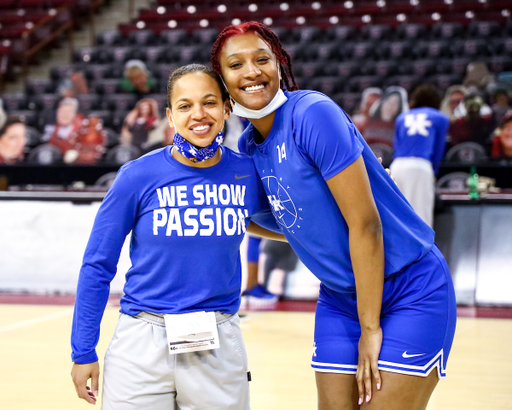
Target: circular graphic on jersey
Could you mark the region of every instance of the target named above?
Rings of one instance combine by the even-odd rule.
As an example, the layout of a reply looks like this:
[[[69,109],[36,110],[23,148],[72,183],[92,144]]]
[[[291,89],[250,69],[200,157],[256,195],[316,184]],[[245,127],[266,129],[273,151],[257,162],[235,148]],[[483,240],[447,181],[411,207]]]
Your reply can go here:
[[[292,227],[295,223],[297,219],[297,211],[295,206],[287,191],[279,182],[276,177],[272,176],[262,178],[262,181],[265,186],[271,208],[274,215],[278,222],[285,227],[288,228]]]

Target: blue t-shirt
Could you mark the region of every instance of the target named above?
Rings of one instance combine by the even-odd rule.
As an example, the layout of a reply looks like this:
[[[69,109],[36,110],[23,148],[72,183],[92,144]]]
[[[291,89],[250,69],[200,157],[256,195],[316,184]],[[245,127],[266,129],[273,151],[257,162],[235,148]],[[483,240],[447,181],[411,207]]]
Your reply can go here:
[[[438,110],[429,107],[412,108],[411,110],[398,116],[395,122],[394,149],[394,158],[405,157],[419,157],[429,160],[432,164],[435,174],[437,174],[440,163],[444,155],[446,142],[446,137],[449,126],[449,119],[445,114]]]
[[[274,214],[286,237],[301,260],[320,280],[323,284],[338,292],[355,291],[355,285],[348,240],[348,227],[326,181],[346,168],[362,155],[367,169],[374,198],[379,211],[383,227],[385,258],[385,277],[393,274],[427,254],[433,245],[434,233],[417,215],[405,199],[344,111],[330,99],[322,94],[311,91],[285,92],[289,100],[276,111],[272,131],[262,144],[255,143],[255,128],[251,125],[244,131],[239,142],[240,151],[248,153],[252,158],[262,181]]]
[[[183,313],[197,311],[219,311],[232,314],[238,311],[240,302],[241,274],[240,247],[249,219],[259,213],[263,216],[267,213],[275,226],[259,177],[250,158],[223,147],[220,163],[208,168],[195,168],[180,163],[172,157],[169,146],[123,165],[98,211],[85,253],[79,276],[72,332],[72,359],[78,363],[88,363],[98,360],[95,350],[99,337],[100,321],[108,299],[110,282],[114,278],[121,249],[127,235],[131,232],[130,255],[132,265],[126,274],[126,281],[121,302],[121,312],[132,315],[145,311],[160,313]]]

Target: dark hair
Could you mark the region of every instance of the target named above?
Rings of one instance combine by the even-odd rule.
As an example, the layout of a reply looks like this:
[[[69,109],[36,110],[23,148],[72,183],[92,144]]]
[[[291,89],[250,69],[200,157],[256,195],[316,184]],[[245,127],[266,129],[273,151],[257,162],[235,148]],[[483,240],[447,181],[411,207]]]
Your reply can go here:
[[[502,118],[498,127],[499,128],[501,129],[502,128],[508,123],[512,121],[512,110],[510,110],[506,112],[506,113]]]
[[[7,120],[1,128],[0,126],[0,137],[4,135],[7,131],[7,129],[13,125],[20,124],[25,125],[25,122],[18,116],[9,116]]]
[[[222,101],[229,100],[229,95],[221,79],[214,70],[210,67],[205,66],[200,64],[190,64],[185,66],[180,67],[173,71],[169,77],[167,85],[167,93],[168,107],[171,108],[171,98],[174,85],[179,79],[188,74],[197,73],[203,73],[210,76],[216,81],[222,96]]]
[[[282,78],[281,88],[285,87],[285,90],[294,91],[299,89],[292,70],[292,64],[290,56],[283,47],[277,35],[267,26],[261,23],[255,21],[251,21],[238,25],[231,25],[224,28],[218,36],[212,48],[210,61],[213,68],[218,75],[221,75],[221,68],[219,60],[219,55],[226,41],[233,36],[253,32],[259,35],[269,46],[279,62],[280,70],[282,74]]]
[[[443,98],[441,93],[439,89],[435,86],[431,84],[422,84],[415,88],[410,97],[411,105],[410,103],[411,108],[428,107],[436,109],[439,109]]]
[[[496,95],[502,94],[506,95],[508,98],[509,94],[506,88],[496,88],[492,94],[494,96],[498,96]]]

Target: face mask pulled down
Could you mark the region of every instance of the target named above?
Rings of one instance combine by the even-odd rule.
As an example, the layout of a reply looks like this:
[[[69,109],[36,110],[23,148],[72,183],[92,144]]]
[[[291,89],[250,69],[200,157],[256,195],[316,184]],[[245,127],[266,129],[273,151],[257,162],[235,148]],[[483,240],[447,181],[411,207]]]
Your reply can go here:
[[[288,100],[284,93],[280,88],[269,104],[263,108],[259,110],[254,110],[247,108],[236,102],[234,102],[233,109],[233,113],[238,116],[249,119],[260,119],[274,112]]]
[[[222,132],[219,132],[215,138],[212,143],[205,147],[199,149],[194,146],[188,141],[178,133],[174,134],[173,145],[181,155],[188,159],[194,163],[201,162],[214,157],[217,151],[217,150],[224,140],[224,136]]]

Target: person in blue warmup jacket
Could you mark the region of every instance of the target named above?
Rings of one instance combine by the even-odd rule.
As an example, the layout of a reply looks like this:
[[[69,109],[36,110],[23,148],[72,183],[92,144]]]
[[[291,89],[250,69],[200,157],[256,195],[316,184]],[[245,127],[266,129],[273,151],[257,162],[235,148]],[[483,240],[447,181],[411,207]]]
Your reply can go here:
[[[96,346],[99,340],[100,324],[109,295],[109,286],[116,273],[120,252],[127,235],[131,232],[130,255],[132,266],[127,271],[118,324],[105,356],[103,376],[102,410],[143,409],[147,410],[188,409],[249,410],[249,396],[247,359],[237,313],[240,305],[241,285],[240,245],[246,231],[276,239],[283,239],[282,235],[268,231],[252,222],[280,231],[273,218],[259,177],[250,158],[220,145],[223,138],[221,130],[230,113],[228,96],[219,78],[212,69],[199,65],[190,65],[175,70],[169,78],[167,115],[171,126],[175,128],[174,145],[158,149],[122,166],[98,211],[86,249],[79,276],[72,328],[72,377],[78,396],[92,404],[96,403],[99,385],[99,367]],[[171,329],[184,329],[184,317],[189,328],[179,340],[195,340],[195,329],[202,329],[207,347],[217,339],[220,347],[213,350],[198,350],[171,355],[171,347],[181,348],[182,344],[166,337]]]
[[[439,378],[445,377],[446,364],[455,332],[456,308],[454,289],[446,262],[434,242],[434,232],[413,210],[372,152],[345,112],[325,95],[312,91],[299,91],[294,79],[291,60],[273,31],[259,22],[249,22],[236,26],[227,26],[219,35],[211,51],[211,65],[222,78],[231,97],[235,114],[249,119],[251,123],[240,137],[239,149],[252,157],[276,219],[288,241],[304,264],[320,279],[321,285],[316,314],[312,366],[316,370],[319,410],[371,408],[392,410],[425,409]]]
[[[425,84],[417,87],[410,96],[410,110],[399,115],[395,121],[394,146],[394,159],[390,167],[396,183],[402,193],[417,213],[429,226],[433,227],[433,220],[435,196],[434,180],[445,151],[447,133],[449,126],[449,118],[439,110],[442,98],[438,89],[434,85]]]

